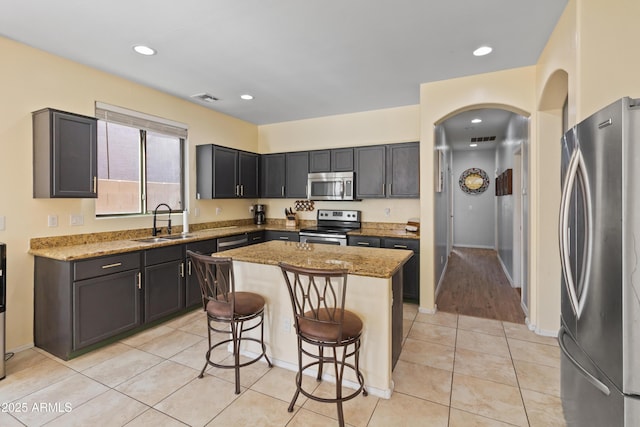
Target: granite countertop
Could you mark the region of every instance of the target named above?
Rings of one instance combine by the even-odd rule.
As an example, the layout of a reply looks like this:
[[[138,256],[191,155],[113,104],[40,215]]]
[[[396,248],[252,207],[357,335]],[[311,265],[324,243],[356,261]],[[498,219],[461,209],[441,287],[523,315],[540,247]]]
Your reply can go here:
[[[33,243],[29,251],[31,255],[66,261],[70,261],[96,257],[143,250],[152,248],[168,246],[235,235],[257,231],[270,230],[299,232],[299,229],[277,225],[239,225],[237,226],[226,226],[189,232],[188,237],[151,243],[138,242],[134,239],[150,237],[149,235],[140,235],[133,232],[129,234],[122,232],[113,240],[79,242],[73,238],[69,238],[68,244],[53,246],[34,247]]]
[[[260,264],[275,265],[282,261],[300,267],[328,269],[341,269],[346,268],[350,274],[369,277],[386,278],[391,278],[414,253],[409,250],[374,248],[367,248],[352,246],[340,246],[277,241],[271,241],[264,243],[218,252],[211,255],[215,257],[230,257],[235,261],[242,261]]]
[[[351,231],[347,234],[350,236],[364,236],[379,237],[402,238],[419,240],[420,236],[419,232],[409,232],[403,229],[393,228],[394,229],[384,228],[374,228],[364,227],[356,231]]]

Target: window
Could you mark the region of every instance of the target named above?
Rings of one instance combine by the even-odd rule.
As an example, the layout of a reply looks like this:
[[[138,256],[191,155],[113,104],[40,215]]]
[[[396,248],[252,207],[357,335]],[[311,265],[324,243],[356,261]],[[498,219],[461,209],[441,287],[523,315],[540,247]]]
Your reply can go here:
[[[149,120],[150,116],[118,108],[96,103],[96,115],[98,119],[98,197],[96,203],[96,216],[107,216],[151,213],[159,203],[167,203],[173,210],[180,211],[186,208],[183,202],[185,193],[184,160],[186,128],[172,126],[162,119]]]

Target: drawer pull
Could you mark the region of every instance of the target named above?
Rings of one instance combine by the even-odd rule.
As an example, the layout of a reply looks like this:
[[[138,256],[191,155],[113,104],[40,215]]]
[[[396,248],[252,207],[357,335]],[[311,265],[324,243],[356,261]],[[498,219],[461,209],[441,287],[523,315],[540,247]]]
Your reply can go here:
[[[105,269],[116,267],[118,267],[122,265],[122,264],[123,263],[119,262],[117,263],[116,263],[104,265],[100,268]]]
[[[368,242],[362,242],[361,241],[357,242],[358,245],[365,246],[370,246],[370,243]]]
[[[394,244],[394,248],[402,249],[406,249],[409,248],[405,245],[402,245]]]
[[[279,239],[282,240],[289,240],[289,237],[285,236],[279,236]]]
[[[259,240],[263,239],[259,236],[255,237],[252,238],[253,241]]]

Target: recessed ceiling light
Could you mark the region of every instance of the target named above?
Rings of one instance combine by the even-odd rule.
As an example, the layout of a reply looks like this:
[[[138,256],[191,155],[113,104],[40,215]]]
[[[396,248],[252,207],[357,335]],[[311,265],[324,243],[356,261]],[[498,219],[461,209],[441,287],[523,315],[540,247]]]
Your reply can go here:
[[[474,143],[473,143],[468,146],[472,147],[477,147],[478,144]]]
[[[157,53],[156,50],[150,47],[143,45],[136,45],[132,47],[134,51],[142,55],[149,56],[155,55]]]
[[[492,52],[492,48],[488,46],[484,46],[477,48],[473,53],[473,55],[478,56],[483,56],[488,54]]]
[[[481,123],[482,121],[482,119],[478,118],[474,118],[476,119],[472,119],[471,122],[471,123],[478,124],[476,123]]]
[[[252,100],[254,97],[252,95],[248,94],[244,94],[240,96],[241,99],[246,100]]]

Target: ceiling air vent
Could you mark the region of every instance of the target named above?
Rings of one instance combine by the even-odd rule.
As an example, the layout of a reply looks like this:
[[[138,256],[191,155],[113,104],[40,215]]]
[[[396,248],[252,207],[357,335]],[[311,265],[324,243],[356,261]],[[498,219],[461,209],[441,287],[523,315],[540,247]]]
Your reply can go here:
[[[486,142],[495,141],[496,137],[497,136],[488,136],[484,137],[473,137],[471,138],[471,142]]]
[[[218,98],[206,93],[202,93],[200,94],[196,94],[191,96],[192,98],[196,98],[201,100],[202,101],[210,103],[212,103],[219,100],[218,99]]]

